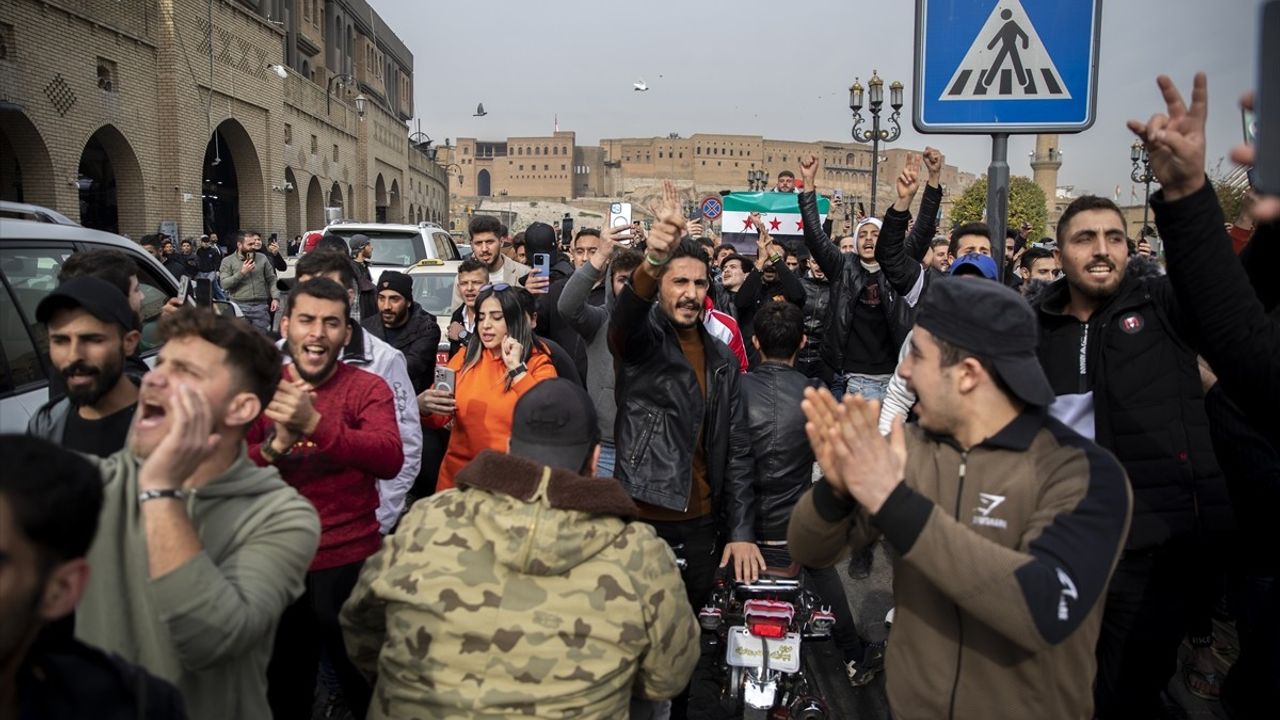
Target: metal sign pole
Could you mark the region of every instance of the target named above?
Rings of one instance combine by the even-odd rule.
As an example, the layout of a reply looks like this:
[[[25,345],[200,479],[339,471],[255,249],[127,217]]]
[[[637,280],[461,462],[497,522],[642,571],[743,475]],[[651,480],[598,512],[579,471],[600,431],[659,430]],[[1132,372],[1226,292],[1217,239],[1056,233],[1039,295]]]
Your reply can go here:
[[[988,227],[991,234],[991,250],[999,271],[998,278],[1003,283],[1005,279],[1006,268],[1005,255],[1006,231],[1008,215],[1010,175],[1008,161],[1008,133],[992,133],[992,159],[988,169],[988,181],[986,210]]]

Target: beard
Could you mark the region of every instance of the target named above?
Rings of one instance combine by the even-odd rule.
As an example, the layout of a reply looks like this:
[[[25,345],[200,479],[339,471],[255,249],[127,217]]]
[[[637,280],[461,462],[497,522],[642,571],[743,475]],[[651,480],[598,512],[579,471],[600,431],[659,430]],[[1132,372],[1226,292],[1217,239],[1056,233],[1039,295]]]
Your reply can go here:
[[[314,387],[326,380],[330,377],[339,361],[341,348],[331,353],[319,371],[311,372],[305,369],[300,363],[301,347],[295,348],[293,343],[288,343],[289,354],[293,361],[293,368],[300,379]]]
[[[394,328],[398,328],[406,323],[409,312],[407,304],[404,309],[397,313],[380,313],[382,321],[385,327]]]
[[[92,377],[92,381],[87,386],[75,387],[67,383],[67,398],[77,406],[93,406],[115,386],[123,375],[124,358],[121,356],[108,361],[103,367],[95,367],[78,360],[60,371],[64,381],[69,380],[71,376],[76,375]]]

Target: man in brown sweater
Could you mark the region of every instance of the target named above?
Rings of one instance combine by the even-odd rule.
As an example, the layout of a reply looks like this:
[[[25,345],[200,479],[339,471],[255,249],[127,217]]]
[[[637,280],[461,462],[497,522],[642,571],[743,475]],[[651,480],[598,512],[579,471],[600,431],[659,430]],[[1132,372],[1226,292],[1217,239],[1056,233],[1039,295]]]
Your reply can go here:
[[[706,332],[701,319],[710,279],[708,258],[695,241],[683,237],[684,219],[674,187],[667,183],[655,224],[648,236],[644,260],[620,295],[610,319],[609,343],[615,359],[617,404],[615,476],[639,506],[640,514],[688,565],[682,573],[692,610],[703,607],[713,586],[717,558],[722,567],[732,562],[738,578],[753,579],[765,565],[754,539],[753,470],[745,412],[738,395],[738,361],[723,343]],[[673,717],[683,717],[683,696],[673,703]]]
[[[859,549],[883,534],[896,551],[894,579],[895,620],[886,656],[887,695],[894,718],[1092,718],[1095,656],[1106,590],[1126,537],[1133,500],[1123,469],[1112,455],[1043,412],[1054,396],[1036,358],[1037,330],[1031,310],[1017,293],[1000,285],[943,278],[924,299],[900,373],[917,395],[919,424],[905,431],[899,418],[888,440],[877,433],[879,403],[849,396],[839,405],[826,390],[805,392],[806,429],[825,477],[796,504],[787,537],[793,558],[807,566],[830,567],[848,548]]]

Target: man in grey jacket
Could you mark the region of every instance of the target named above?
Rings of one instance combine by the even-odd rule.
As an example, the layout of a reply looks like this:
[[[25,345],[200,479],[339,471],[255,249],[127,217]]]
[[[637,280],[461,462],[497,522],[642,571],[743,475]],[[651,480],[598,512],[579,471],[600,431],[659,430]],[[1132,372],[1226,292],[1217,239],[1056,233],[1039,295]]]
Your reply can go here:
[[[618,240],[629,237],[630,228],[606,228],[601,231],[599,249],[583,262],[567,281],[557,303],[559,314],[587,345],[587,390],[595,405],[601,436],[598,474],[607,478],[613,475],[616,457],[614,426],[617,409],[614,393],[614,362],[608,343],[607,330],[614,300],[630,275],[642,263],[642,256],[636,251],[618,245]],[[604,289],[605,301],[601,307],[587,301],[595,288]]]
[[[229,255],[223,259],[219,271],[221,286],[230,299],[239,304],[245,318],[263,333],[270,336],[272,323],[271,314],[279,309],[280,292],[277,286],[276,272],[269,259],[261,251],[261,236],[255,232],[239,232],[236,236],[237,252]]]

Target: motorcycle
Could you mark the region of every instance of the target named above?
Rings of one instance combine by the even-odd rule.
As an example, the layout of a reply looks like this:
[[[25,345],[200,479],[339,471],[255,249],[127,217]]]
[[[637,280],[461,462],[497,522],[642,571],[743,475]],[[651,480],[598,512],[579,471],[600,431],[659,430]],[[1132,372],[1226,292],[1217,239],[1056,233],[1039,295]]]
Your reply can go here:
[[[725,694],[742,711],[744,720],[825,720],[828,713],[813,684],[806,676],[801,657],[802,641],[830,639],[836,619],[830,608],[821,606],[817,595],[803,588],[799,579],[800,565],[794,564],[786,568],[768,567],[754,583],[735,582],[730,575],[719,577],[708,605],[699,612],[699,621],[705,635],[724,650],[719,669],[727,684]]]

